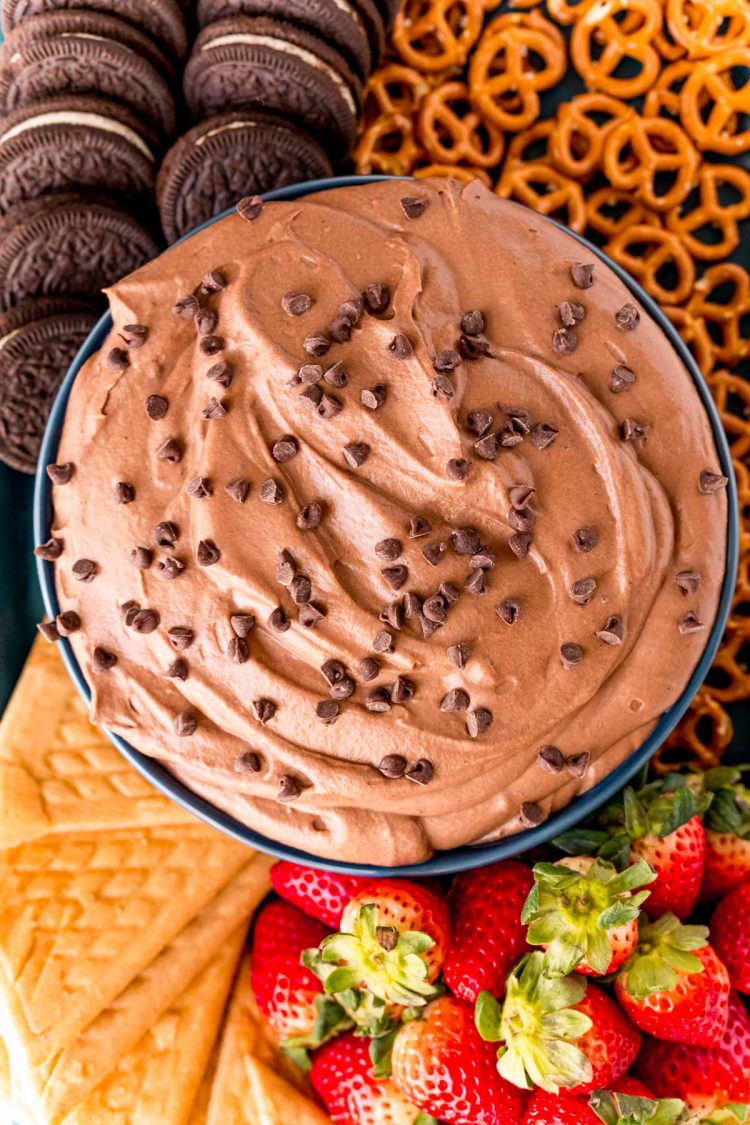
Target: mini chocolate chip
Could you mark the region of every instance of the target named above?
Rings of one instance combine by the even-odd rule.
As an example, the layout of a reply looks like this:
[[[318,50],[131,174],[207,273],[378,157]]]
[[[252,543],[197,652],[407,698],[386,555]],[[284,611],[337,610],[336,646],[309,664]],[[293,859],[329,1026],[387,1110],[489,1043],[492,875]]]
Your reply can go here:
[[[428,205],[428,200],[423,197],[408,196],[402,198],[400,202],[405,215],[408,219],[412,220],[420,218],[424,213]]]
[[[326,615],[326,611],[322,608],[314,603],[308,603],[301,606],[298,613],[298,620],[301,626],[307,629],[314,628]]]
[[[112,371],[121,372],[129,367],[130,361],[128,353],[124,348],[114,347],[107,353],[106,360],[107,365]]]
[[[474,444],[473,448],[477,455],[482,459],[490,461],[496,460],[499,455],[501,448],[501,437],[499,433],[488,433],[477,440]],[[517,441],[523,440],[518,435]]]
[[[485,571],[477,567],[469,574],[464,583],[464,588],[470,595],[480,596],[486,594],[487,590]]]
[[[167,635],[169,642],[175,651],[184,651],[193,644],[195,637],[194,631],[190,628],[186,626],[173,626],[167,631]]]
[[[120,335],[127,348],[136,350],[144,345],[149,335],[149,330],[147,326],[137,323],[124,326]]]
[[[381,573],[390,587],[394,590],[399,590],[404,586],[408,578],[408,568],[403,565],[397,565],[392,567],[382,568]]]
[[[699,491],[704,494],[708,495],[720,491],[726,487],[728,483],[727,477],[709,470],[704,470],[700,472],[699,483]]]
[[[568,772],[572,777],[579,778],[585,774],[588,768],[590,761],[590,752],[583,752],[569,757],[566,763],[566,767]]]
[[[279,463],[285,463],[292,460],[297,454],[299,450],[299,446],[297,440],[294,436],[288,434],[281,437],[275,441],[272,447],[272,453],[273,459]]]
[[[484,356],[492,356],[490,344],[486,337],[481,335],[475,336],[469,336],[463,335],[459,337],[458,348],[459,356],[471,361],[478,359]]]
[[[617,646],[621,644],[623,639],[623,624],[620,618],[616,616],[610,616],[607,620],[603,628],[597,631],[595,635],[602,641],[607,644],[613,646]]]
[[[459,670],[463,670],[467,664],[470,654],[470,648],[468,644],[464,643],[459,643],[448,647],[446,651],[449,659]]]
[[[298,605],[306,604],[312,600],[312,585],[310,580],[306,575],[296,574],[289,585],[289,588],[293,601]]]
[[[197,298],[193,295],[184,295],[178,299],[172,308],[172,313],[184,320],[192,321],[200,308],[200,304]]]
[[[72,573],[74,578],[81,582],[87,583],[91,582],[98,572],[98,565],[94,561],[87,559],[80,559],[75,562],[72,567]]]
[[[569,669],[580,665],[583,659],[583,649],[577,644],[568,642],[560,646],[560,657],[564,668]]]
[[[274,609],[269,616],[267,622],[269,629],[274,632],[279,633],[287,631],[290,627],[291,623],[283,608],[279,606]]]
[[[449,377],[444,374],[439,374],[432,380],[431,385],[432,393],[434,397],[442,399],[451,399],[454,394],[454,387]]]
[[[304,350],[310,355],[316,357],[321,357],[329,351],[330,347],[330,341],[327,336],[321,333],[311,333],[306,336],[303,342]]]
[[[464,458],[452,458],[447,463],[446,468],[446,472],[449,479],[455,481],[463,481],[467,479],[470,471],[470,464],[468,460]]]
[[[221,557],[221,553],[214,541],[209,539],[199,541],[196,555],[199,565],[206,567],[213,565],[219,561]]]
[[[157,460],[173,463],[179,463],[182,459],[183,451],[180,441],[171,437],[161,444],[156,451],[156,456]]]
[[[361,442],[354,442],[346,446],[343,451],[344,457],[351,468],[356,469],[360,467],[368,458],[370,454],[370,447],[367,443]]]
[[[575,286],[581,289],[587,289],[593,284],[594,272],[594,263],[575,263],[571,265],[570,271],[571,277]]]
[[[429,621],[438,624],[443,624],[447,618],[447,608],[445,600],[440,594],[433,594],[425,599],[422,606],[422,612],[425,618]]]
[[[108,671],[117,664],[117,656],[101,647],[96,647],[93,652],[92,663],[94,673],[102,673]]]
[[[376,543],[374,550],[376,555],[384,561],[392,562],[399,558],[402,553],[402,544],[397,538],[387,538]]]
[[[392,702],[397,704],[404,703],[411,699],[414,695],[416,689],[414,683],[408,678],[401,676],[397,676],[390,690],[391,698]]]
[[[200,336],[207,336],[213,334],[218,322],[218,314],[215,310],[207,308],[200,308],[195,315],[195,325]]]
[[[384,282],[373,282],[366,287],[363,293],[364,303],[368,312],[376,315],[380,315],[385,312],[390,303],[391,295],[389,287]]]
[[[330,694],[333,699],[342,700],[349,698],[355,692],[355,682],[347,675],[346,675],[330,686]]]
[[[392,652],[394,647],[394,643],[392,635],[388,631],[384,630],[377,633],[372,642],[372,647],[375,652],[382,654]]]
[[[575,582],[571,588],[571,595],[574,601],[580,605],[589,605],[597,586],[595,579],[591,578],[584,578]]]
[[[510,423],[504,425],[499,432],[498,437],[500,446],[504,448],[513,448],[522,442],[524,434],[518,427],[518,423],[515,419]]]
[[[234,376],[234,372],[230,363],[223,361],[210,365],[205,376],[222,387],[227,388],[232,384]]]
[[[239,478],[229,481],[225,486],[225,491],[229,497],[238,503],[242,504],[246,501],[250,488],[250,482],[243,478]]]
[[[558,774],[562,771],[565,765],[565,760],[563,755],[557,746],[547,745],[542,748],[537,756],[537,765],[546,772]]]
[[[361,296],[347,298],[339,307],[337,311],[337,317],[347,319],[354,327],[361,321],[364,308],[364,302]]]
[[[396,359],[405,359],[410,357],[413,353],[413,348],[411,343],[407,336],[402,333],[399,333],[394,335],[388,345],[388,350]]]
[[[186,487],[187,494],[196,499],[204,499],[213,496],[213,486],[209,478],[202,476],[196,476],[189,481]]]
[[[256,623],[255,615],[249,614],[234,614],[230,616],[230,625],[236,636],[243,639],[248,637],[252,631]]]
[[[218,335],[211,334],[203,337],[200,342],[200,349],[201,353],[207,356],[212,356],[222,351],[225,347],[225,339]]]
[[[691,634],[700,631],[706,627],[693,611],[689,611],[679,620],[679,630],[681,634]]]
[[[365,706],[367,710],[373,713],[385,713],[391,710],[392,704],[390,696],[387,690],[383,687],[379,687],[370,692],[365,699]]]
[[[41,636],[50,643],[56,642],[61,639],[55,622],[39,622],[36,627]]]
[[[509,540],[508,544],[510,549],[515,556],[520,559],[527,557],[530,549],[532,540],[530,535],[526,533],[515,533]]]
[[[618,365],[613,368],[610,376],[609,385],[610,390],[614,393],[621,393],[628,390],[634,385],[636,377],[634,372],[626,366],[622,365]]]
[[[142,634],[150,634],[158,628],[160,621],[160,616],[155,610],[149,609],[142,609],[135,612],[132,617],[126,620],[127,625],[137,633]]]
[[[434,775],[434,768],[431,762],[425,759],[420,759],[415,762],[414,766],[405,773],[405,777],[409,780],[420,785],[427,785],[432,779]]]
[[[436,371],[444,374],[453,372],[460,364],[461,358],[455,350],[449,348],[443,349],[437,353],[433,359],[433,366]]]
[[[348,376],[342,361],[338,361],[326,369],[323,376],[325,382],[330,386],[337,388],[342,388],[347,386],[348,382]]]
[[[164,678],[177,679],[184,682],[188,677],[189,669],[187,662],[182,659],[177,659],[171,664],[167,668],[164,673]]]
[[[403,756],[395,754],[389,754],[382,759],[378,766],[379,771],[387,778],[392,779],[397,779],[403,777],[406,771],[407,761]]]
[[[598,534],[596,530],[590,527],[581,527],[574,531],[573,536],[574,547],[581,553],[587,553],[593,550],[598,544]]]
[[[301,316],[308,312],[312,307],[314,303],[312,297],[307,294],[299,292],[289,292],[282,297],[281,304],[283,311],[290,316],[297,317]]]
[[[345,677],[347,672],[346,667],[343,662],[337,659],[329,659],[322,664],[320,669],[329,686],[332,686],[340,681]]]
[[[296,573],[296,565],[293,555],[285,548],[279,552],[277,561],[276,574],[277,581],[281,584],[288,587],[291,583]]]
[[[262,769],[262,760],[260,755],[254,751],[246,751],[236,757],[232,767],[236,772],[245,773],[259,773]]]
[[[485,322],[483,314],[478,310],[472,310],[462,315],[460,323],[461,331],[468,336],[477,336],[481,334],[485,331]]]
[[[152,394],[147,397],[145,403],[145,408],[147,416],[152,420],[157,421],[162,420],[167,414],[169,405],[168,400],[163,396]]]
[[[581,304],[577,302],[563,301],[558,308],[558,312],[562,326],[571,327],[579,323],[584,320],[586,313],[585,307]]]
[[[479,437],[483,436],[491,427],[493,423],[493,416],[491,411],[480,409],[469,411],[466,421],[466,428],[473,434]]]
[[[284,502],[286,498],[285,488],[279,482],[272,478],[269,478],[262,483],[259,490],[259,497],[262,502],[271,505],[278,505]]]
[[[559,431],[553,427],[545,423],[536,423],[531,430],[531,440],[536,447],[541,450],[545,449],[555,441]]]
[[[35,556],[46,561],[54,561],[61,557],[64,547],[63,540],[51,536],[47,541],[35,547],[33,552]]]
[[[339,703],[331,699],[319,701],[316,705],[315,712],[318,719],[326,725],[330,725],[337,721],[341,711]]]
[[[437,566],[442,560],[447,549],[447,544],[444,542],[435,542],[437,543],[428,544],[423,547],[421,552],[423,557],[428,564],[432,566]]]
[[[335,342],[341,344],[349,342],[351,339],[353,329],[352,322],[347,318],[343,316],[337,316],[328,324],[328,336]]]
[[[578,339],[576,331],[572,328],[561,327],[555,331],[552,338],[552,347],[555,352],[562,355],[570,355],[575,351],[578,345]]]
[[[135,617],[138,613],[140,609],[139,604],[132,599],[120,605],[119,610],[126,627],[130,627]]]
[[[370,388],[365,388],[361,391],[360,398],[361,404],[365,407],[372,410],[378,409],[385,403],[387,396],[387,389],[385,384],[377,384]]]
[[[240,217],[248,221],[256,220],[262,212],[263,206],[263,200],[258,194],[241,198],[236,205],[236,209]]]
[[[403,627],[405,616],[405,612],[402,602],[393,602],[383,608],[378,615],[379,621],[392,627],[399,631]]]
[[[185,563],[175,557],[168,556],[165,560],[159,561],[158,566],[166,580],[173,580],[179,577],[183,572],[185,568]]]
[[[432,526],[426,518],[420,515],[413,515],[409,521],[409,526],[408,535],[410,539],[422,537],[428,534],[432,531]]]
[[[217,292],[223,290],[227,285],[227,281],[225,276],[220,270],[211,270],[205,274],[201,282],[200,288],[202,292],[208,294]]]
[[[260,698],[253,701],[252,705],[254,714],[256,718],[261,724],[265,724],[275,716],[277,709],[276,704],[271,700],[264,698]]]
[[[316,408],[316,413],[322,418],[329,420],[337,416],[343,408],[341,401],[334,396],[326,394],[322,394]],[[313,390],[318,388],[309,388]]]
[[[125,482],[117,482],[114,487],[113,494],[115,503],[119,505],[125,505],[131,503],[135,500],[135,489],[132,484]]]
[[[537,804],[533,802],[524,802],[521,806],[519,814],[519,818],[522,824],[527,827],[535,827],[540,825],[545,819],[545,815],[541,807]]]
[[[509,597],[500,602],[496,608],[496,612],[502,621],[509,625],[515,624],[520,614],[521,608],[521,604],[520,599],[513,597]]]
[[[450,537],[451,546],[455,553],[461,555],[474,555],[478,550],[481,545],[479,533],[472,527],[467,526],[457,528],[452,531]]]
[[[492,713],[487,709],[483,708],[479,708],[469,711],[466,722],[466,728],[470,738],[475,739],[479,737],[489,728],[492,723],[493,719]]]
[[[508,522],[513,529],[518,531],[525,532],[529,531],[534,527],[536,520],[536,514],[530,509],[521,509],[511,508],[507,516]]]
[[[73,476],[75,471],[75,466],[70,462],[66,463],[50,464],[46,465],[46,472],[49,478],[54,484],[63,485],[69,483]]]
[[[625,418],[620,425],[620,434],[623,441],[635,441],[645,438],[647,433],[647,426],[631,418]]]
[[[229,639],[226,652],[229,659],[232,663],[239,665],[247,662],[250,656],[249,646],[247,642],[243,637],[235,636]]]
[[[312,530],[319,527],[323,519],[323,507],[319,502],[313,501],[301,509],[296,518],[296,526],[302,530]]]
[[[376,678],[380,672],[380,663],[375,659],[371,657],[367,657],[358,662],[356,669],[357,674],[362,682],[368,682]]]
[[[440,710],[446,712],[462,712],[467,711],[470,705],[470,698],[467,692],[460,688],[456,688],[449,691],[442,699],[440,703]]]
[[[615,320],[617,325],[621,330],[628,331],[633,330],[639,322],[640,318],[640,313],[636,306],[631,303],[626,303],[615,315]]]
[[[441,627],[441,623],[430,620],[422,614],[418,617],[423,639],[428,639]]]
[[[458,589],[452,582],[442,582],[439,587],[438,591],[440,595],[445,601],[447,606],[453,606],[458,602],[460,594]]]
[[[276,800],[280,803],[287,803],[298,799],[302,792],[302,788],[298,780],[291,776],[286,774],[279,777],[279,789]]]
[[[58,632],[62,637],[66,637],[77,631],[81,628],[81,619],[77,612],[69,610],[58,615],[56,619],[56,625]]]
[[[508,495],[510,503],[514,509],[521,510],[525,509],[530,501],[536,494],[536,489],[532,486],[520,484],[510,488]]]
[[[209,420],[221,420],[226,417],[228,410],[223,401],[211,396],[206,406],[201,413],[202,418]]]
[[[682,571],[674,575],[674,580],[685,596],[694,594],[701,585],[701,577],[699,573],[694,571]]]
[[[406,619],[418,619],[422,614],[422,600],[418,595],[413,592],[407,592],[404,596],[404,610]]]

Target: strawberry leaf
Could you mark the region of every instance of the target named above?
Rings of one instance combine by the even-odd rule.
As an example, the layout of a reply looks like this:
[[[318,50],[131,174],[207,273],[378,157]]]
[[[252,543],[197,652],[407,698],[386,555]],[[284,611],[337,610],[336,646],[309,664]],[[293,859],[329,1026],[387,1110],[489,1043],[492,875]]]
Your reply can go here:
[[[308,1035],[296,1036],[282,1042],[281,1046],[286,1055],[304,1071],[308,1071],[310,1067],[309,1051],[314,1050],[332,1038],[353,1026],[353,1022],[346,1010],[329,997],[321,995],[315,999],[316,1017],[312,1030]]]
[[[597,1089],[590,1095],[589,1103],[593,1111],[605,1125],[680,1125],[687,1120],[687,1111],[683,1102],[678,1099],[653,1100],[648,1098],[617,1094]]]
[[[437,1119],[425,1113],[420,1112],[414,1121],[413,1125],[440,1125]]]
[[[372,1074],[377,1079],[385,1079],[390,1077],[392,1072],[392,1050],[396,1035],[401,1025],[396,1023],[388,1032],[371,1040],[369,1048],[369,1053],[372,1064]]]
[[[708,940],[708,930],[706,926],[692,925],[683,926],[673,914],[667,912],[654,923],[640,922],[638,947],[623,969],[626,990],[635,1000],[643,1000],[652,995],[662,992],[669,992],[677,986],[679,973],[690,974],[704,972],[703,964],[693,951],[705,947]]]

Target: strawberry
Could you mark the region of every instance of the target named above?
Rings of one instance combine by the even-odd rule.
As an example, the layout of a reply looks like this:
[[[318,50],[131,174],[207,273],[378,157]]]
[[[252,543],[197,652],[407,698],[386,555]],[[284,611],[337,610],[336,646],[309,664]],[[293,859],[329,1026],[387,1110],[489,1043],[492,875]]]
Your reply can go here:
[[[750,883],[744,883],[733,890],[720,901],[713,914],[711,921],[711,929],[713,944],[716,952],[726,966],[731,980],[732,987],[743,993],[750,993]]]
[[[272,886],[278,895],[334,930],[339,928],[344,908],[353,897],[368,886],[373,880],[340,873],[320,870],[307,866],[286,861],[280,861],[271,866],[270,875]]]
[[[418,1107],[450,1125],[521,1125],[526,1097],[497,1073],[494,1046],[481,1040],[475,1029],[471,1007],[447,993],[428,1005],[420,1018],[405,1023],[396,1036],[392,1059],[394,1084]]]
[[[590,975],[602,975],[614,972],[627,960],[637,944],[640,907],[649,891],[632,892],[653,880],[654,872],[642,860],[619,873],[611,863],[589,857],[569,857],[555,864],[539,863],[533,869],[535,883],[522,912],[521,921],[529,926],[527,938],[530,945],[541,945],[546,949],[545,974],[563,976],[573,971]]]
[[[534,1093],[529,1103],[523,1125],[600,1125],[602,1118],[591,1108],[590,1099],[598,1099],[604,1092],[597,1091],[588,1098],[579,1097],[566,1093],[552,1094],[546,1091],[540,1090]],[[625,1076],[615,1084],[614,1094],[649,1100],[651,1109],[661,1104],[654,1101],[651,1094],[643,1084],[629,1076]],[[676,1106],[682,1107],[682,1102],[678,1102]],[[619,1116],[613,1119],[619,1123]]]
[[[325,1105],[334,1125],[414,1125],[420,1117],[420,1111],[389,1079],[379,1080],[373,1078],[367,1040],[348,1032],[331,1041],[315,1052],[310,1074],[312,1085]]]
[[[668,1042],[651,1038],[645,1038],[635,1069],[636,1073],[654,1092],[657,1097],[680,1096],[691,1108],[712,1108],[716,1103],[739,1102],[750,1102],[750,1019],[738,995],[732,991],[729,1000],[729,1015],[726,1029],[718,1046],[709,1048]]]
[[[697,925],[683,926],[673,914],[665,914],[655,923],[641,924],[637,951],[615,981],[615,992],[621,1006],[636,1026],[657,1038],[705,1046],[717,1046],[726,1028],[730,988],[729,975],[723,963],[708,943],[708,928]]]
[[[749,767],[717,767],[700,776],[703,785],[713,798],[704,820],[706,835],[706,851],[703,878],[699,896],[701,902],[709,902],[722,897],[744,882],[750,880],[750,789],[742,783],[742,771]]]
[[[537,951],[524,958],[507,978],[505,999],[501,1007],[489,992],[481,992],[474,1011],[480,1037],[490,1042],[500,1042],[498,1068],[501,1075],[516,1086],[527,1089],[535,1085],[554,1094],[562,1087],[581,1095],[596,1089],[609,1087],[626,1073],[638,1053],[641,1036],[614,1002],[600,989],[575,975],[551,978],[545,975],[547,955]]]
[[[650,888],[650,896],[644,907],[645,912],[654,920],[669,911],[684,921],[692,912],[696,902],[703,874],[705,856],[706,836],[701,819],[696,815],[665,837],[650,833],[633,841],[631,849],[631,861],[635,858],[644,860],[657,872],[657,878]]]
[[[525,928],[521,922],[521,912],[533,884],[531,869],[520,862],[502,861],[458,875],[448,896],[453,918],[453,934],[443,967],[445,982],[454,994],[472,1004],[481,990],[485,989],[497,996],[503,995],[507,974],[527,949]]]

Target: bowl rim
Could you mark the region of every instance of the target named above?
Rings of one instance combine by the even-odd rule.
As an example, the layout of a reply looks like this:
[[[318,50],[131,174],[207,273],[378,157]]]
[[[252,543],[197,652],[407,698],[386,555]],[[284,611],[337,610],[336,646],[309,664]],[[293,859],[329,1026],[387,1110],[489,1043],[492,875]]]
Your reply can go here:
[[[564,231],[613,271],[661,328],[690,373],[710,422],[723,474],[728,477],[726,567],[716,615],[702,655],[677,701],[660,716],[652,733],[604,779],[549,817],[543,824],[489,843],[468,845],[437,853],[422,863],[389,867],[324,858],[286,845],[248,827],[184,786],[156,759],[140,753],[119,735],[102,728],[119,752],[160,792],[197,817],[235,839],[275,857],[321,869],[356,875],[402,877],[452,874],[508,858],[545,843],[583,820],[616,794],[645,765],[684,715],[707,673],[720,643],[731,607],[739,558],[739,520],[737,490],[730,447],[708,386],[691,353],[665,314],[634,278],[586,238],[545,215],[536,217]],[[49,537],[52,513],[52,486],[44,467],[55,460],[70,390],[83,364],[101,347],[113,323],[108,310],[89,333],[60,385],[46,425],[36,473],[33,504],[34,541],[41,543]],[[363,185],[402,177],[378,175],[350,175],[305,181],[262,194],[265,201],[286,201],[336,188]],[[45,610],[52,619],[59,611],[54,578],[54,564],[37,558],[36,567]],[[92,695],[67,638],[58,642],[65,665],[87,707]],[[187,233],[179,243],[233,213],[232,207]]]

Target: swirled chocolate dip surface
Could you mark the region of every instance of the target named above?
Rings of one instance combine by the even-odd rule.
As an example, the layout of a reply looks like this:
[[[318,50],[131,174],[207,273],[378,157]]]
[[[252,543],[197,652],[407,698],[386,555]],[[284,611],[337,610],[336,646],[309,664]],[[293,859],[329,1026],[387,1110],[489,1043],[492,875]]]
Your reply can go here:
[[[725,565],[726,494],[709,423],[689,375],[661,331],[608,268],[543,219],[472,184],[394,182],[325,192],[293,203],[254,204],[186,241],[118,284],[109,294],[115,329],[75,380],[54,478],[56,576],[61,608],[81,618],[62,622],[93,692],[93,717],[163,763],[193,790],[275,839],[326,857],[391,865],[420,861],[436,850],[496,838],[540,821],[608,773],[640,743],[683,688],[707,641]]]

